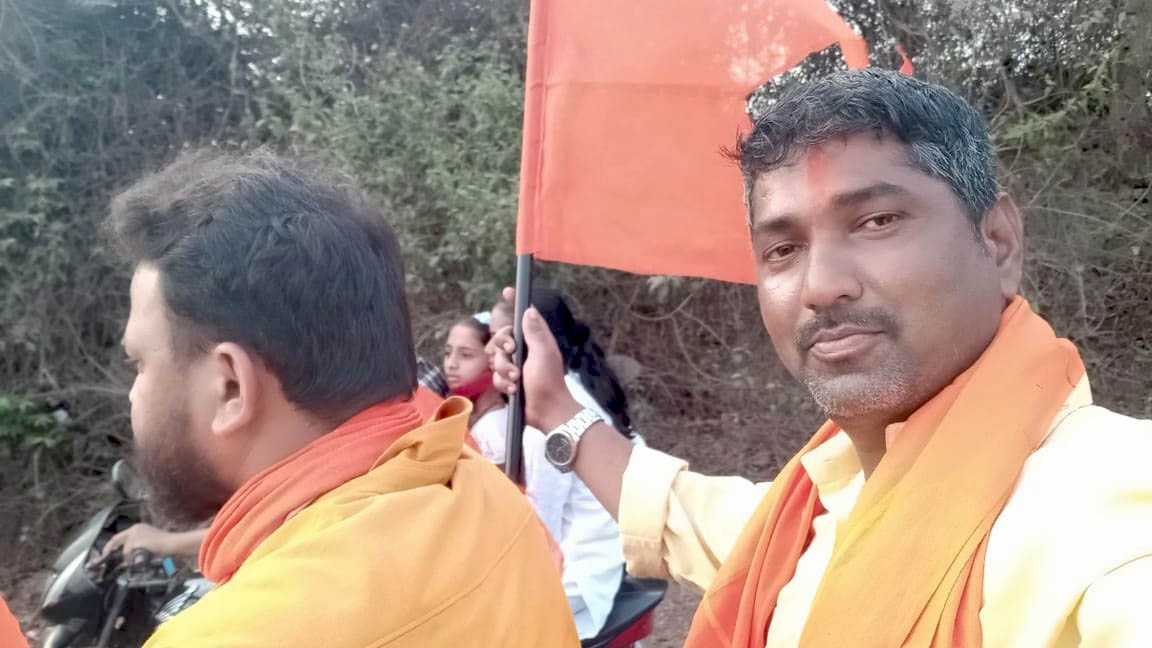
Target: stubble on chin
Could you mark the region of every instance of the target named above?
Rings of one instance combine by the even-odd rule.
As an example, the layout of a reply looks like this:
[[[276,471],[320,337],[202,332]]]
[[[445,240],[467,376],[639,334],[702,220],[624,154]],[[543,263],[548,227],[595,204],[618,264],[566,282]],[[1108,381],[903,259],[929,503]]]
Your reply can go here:
[[[919,381],[914,371],[905,362],[889,361],[878,367],[839,374],[821,374],[806,372],[798,376],[820,408],[833,420],[850,420],[904,412],[915,408],[914,402],[919,400]]]

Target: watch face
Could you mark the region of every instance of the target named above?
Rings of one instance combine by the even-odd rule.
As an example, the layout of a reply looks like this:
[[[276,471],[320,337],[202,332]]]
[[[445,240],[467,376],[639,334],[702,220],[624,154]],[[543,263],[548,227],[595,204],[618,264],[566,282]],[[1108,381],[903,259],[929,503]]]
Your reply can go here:
[[[570,438],[566,435],[562,433],[552,433],[546,439],[546,445],[545,449],[547,458],[555,465],[566,466],[573,461],[573,445]]]

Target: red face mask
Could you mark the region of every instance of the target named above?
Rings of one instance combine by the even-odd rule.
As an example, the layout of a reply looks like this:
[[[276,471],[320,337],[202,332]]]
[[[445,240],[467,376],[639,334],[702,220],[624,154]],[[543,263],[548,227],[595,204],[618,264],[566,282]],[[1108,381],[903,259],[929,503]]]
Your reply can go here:
[[[486,369],[471,380],[465,383],[450,388],[451,394],[465,397],[470,400],[474,400],[493,387],[493,373],[491,369]]]

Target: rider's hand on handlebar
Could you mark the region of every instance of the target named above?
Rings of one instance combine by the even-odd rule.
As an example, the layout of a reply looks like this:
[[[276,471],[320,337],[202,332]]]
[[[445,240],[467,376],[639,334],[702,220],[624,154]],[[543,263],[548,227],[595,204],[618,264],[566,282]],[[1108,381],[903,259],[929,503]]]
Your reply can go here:
[[[105,560],[112,552],[120,549],[127,560],[133,560],[138,551],[143,550],[155,556],[177,555],[183,552],[176,542],[178,534],[162,530],[145,523],[138,523],[115,535],[105,545],[97,561]]]
[[[546,433],[567,421],[581,409],[568,390],[564,380],[565,365],[555,340],[544,318],[532,307],[524,314],[523,325],[525,343],[530,350],[523,369],[526,423]],[[490,343],[494,376],[494,384],[499,391],[508,394],[515,392],[520,371],[513,362],[512,358],[515,347],[512,326],[507,326],[495,332]],[[511,288],[505,288],[503,296],[510,303],[514,303],[515,291]]]

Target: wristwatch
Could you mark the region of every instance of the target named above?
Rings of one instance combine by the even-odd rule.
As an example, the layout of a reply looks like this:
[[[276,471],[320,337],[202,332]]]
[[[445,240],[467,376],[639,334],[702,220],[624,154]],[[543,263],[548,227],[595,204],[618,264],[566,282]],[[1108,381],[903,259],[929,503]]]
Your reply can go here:
[[[548,433],[545,439],[545,455],[549,462],[562,472],[570,472],[573,468],[577,453],[577,447],[581,437],[591,425],[604,420],[599,414],[590,408],[584,408],[571,419]]]

